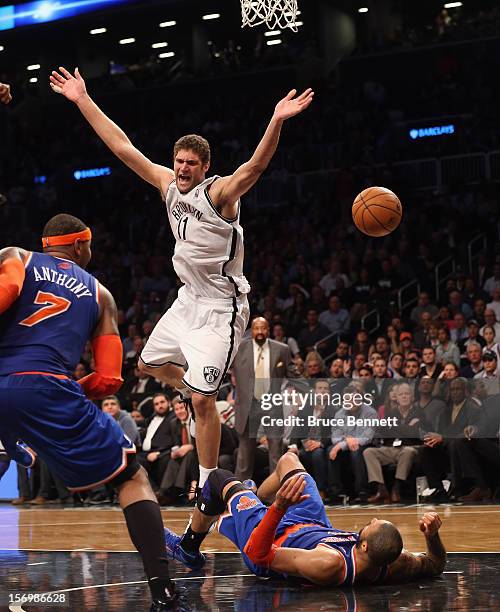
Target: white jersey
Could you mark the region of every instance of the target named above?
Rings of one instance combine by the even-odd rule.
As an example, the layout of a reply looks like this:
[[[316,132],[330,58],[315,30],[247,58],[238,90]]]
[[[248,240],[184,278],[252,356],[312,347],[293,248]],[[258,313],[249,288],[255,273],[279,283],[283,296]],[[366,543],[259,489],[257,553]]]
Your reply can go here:
[[[239,223],[240,202],[238,201],[238,215],[233,219],[225,219],[215,208],[208,193],[208,186],[219,177],[215,176],[206,179],[186,194],[179,193],[175,180],[171,182],[165,194],[165,202],[172,231],[176,241],[173,263],[175,271],[190,295],[213,298],[230,298],[250,292],[250,286],[243,274],[244,247],[243,242],[243,230]]]

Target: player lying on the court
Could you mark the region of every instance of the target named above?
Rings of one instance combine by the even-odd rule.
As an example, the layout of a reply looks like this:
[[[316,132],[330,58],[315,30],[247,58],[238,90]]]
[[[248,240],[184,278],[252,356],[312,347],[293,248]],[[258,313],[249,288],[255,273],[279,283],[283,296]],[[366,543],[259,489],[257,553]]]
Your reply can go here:
[[[43,252],[30,252],[15,246],[0,249],[0,437],[9,455],[26,466],[32,462],[32,452],[17,441],[26,442],[70,489],[79,492],[107,482],[116,488],[131,539],[141,555],[153,599],[152,611],[177,609],[177,598],[169,575],[167,555],[163,543],[163,527],[160,509],[146,473],[136,460],[134,444],[125,436],[116,421],[102,411],[91,401],[116,392],[121,385],[122,347],[118,331],[116,305],[110,292],[85,270],[91,258],[91,231],[80,219],[61,213],[49,220],[43,231]],[[92,343],[95,371],[76,382],[70,377],[89,338]]]
[[[426,539],[427,551],[422,554],[414,554],[404,550],[401,534],[391,522],[374,518],[358,532],[349,532],[333,528],[326,514],[324,505],[314,481],[294,454],[286,453],[280,460],[276,470],[263,484],[259,490],[266,498],[277,491],[274,503],[268,508],[230,472],[219,469],[211,474],[206,485],[206,496],[217,498],[226,511],[220,517],[217,524],[218,531],[229,539],[240,549],[247,567],[259,577],[298,577],[322,586],[347,586],[357,583],[384,583],[441,575],[446,563],[446,552],[438,533],[442,521],[437,513],[427,513],[421,518],[419,527]],[[177,550],[181,537],[166,529],[167,550],[173,558],[182,559]],[[198,568],[202,565],[204,558],[201,552],[198,558]]]

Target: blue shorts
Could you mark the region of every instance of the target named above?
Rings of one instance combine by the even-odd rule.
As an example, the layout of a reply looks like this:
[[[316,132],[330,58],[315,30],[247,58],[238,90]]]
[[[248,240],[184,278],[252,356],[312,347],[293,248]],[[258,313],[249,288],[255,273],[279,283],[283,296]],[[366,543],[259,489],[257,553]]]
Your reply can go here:
[[[267,508],[252,491],[243,491],[235,494],[231,499],[229,505],[229,511],[220,517],[217,524],[218,531],[234,543],[242,553],[243,559],[248,568],[258,576],[270,576],[274,574],[265,567],[256,565],[244,554],[243,550],[254,529],[258,526],[267,510]],[[311,523],[328,528],[333,528],[326,514],[325,507],[313,478],[308,474],[304,474],[306,485],[304,493],[311,496],[299,504],[292,505],[281,520],[276,531],[277,538],[289,527],[301,523]]]
[[[119,474],[127,465],[127,455],[135,453],[135,446],[125,435],[114,419],[102,411],[85,396],[80,385],[75,381],[58,379],[52,376],[29,375],[0,376],[0,440],[4,431],[9,440],[15,436],[30,446],[53,473],[59,477],[70,490],[83,490],[107,482]]]

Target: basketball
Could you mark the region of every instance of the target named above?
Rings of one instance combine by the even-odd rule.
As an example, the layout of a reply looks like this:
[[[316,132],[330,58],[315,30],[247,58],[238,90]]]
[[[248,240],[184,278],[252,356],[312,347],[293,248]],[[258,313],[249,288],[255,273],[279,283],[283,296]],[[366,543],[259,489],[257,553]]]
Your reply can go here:
[[[352,214],[353,220],[357,228],[364,233],[372,237],[382,237],[392,232],[399,226],[402,216],[402,205],[397,195],[390,190],[383,187],[374,186],[366,189],[357,195],[354,201],[352,209]]]

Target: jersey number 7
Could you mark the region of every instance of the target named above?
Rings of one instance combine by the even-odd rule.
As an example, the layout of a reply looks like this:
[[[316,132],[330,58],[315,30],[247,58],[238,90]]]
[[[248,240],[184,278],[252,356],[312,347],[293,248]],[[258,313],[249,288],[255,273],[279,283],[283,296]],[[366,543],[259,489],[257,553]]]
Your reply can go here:
[[[44,306],[26,318],[19,322],[20,325],[31,327],[47,319],[58,315],[68,310],[71,305],[71,301],[67,299],[48,292],[38,291],[34,301],[35,304]]]

